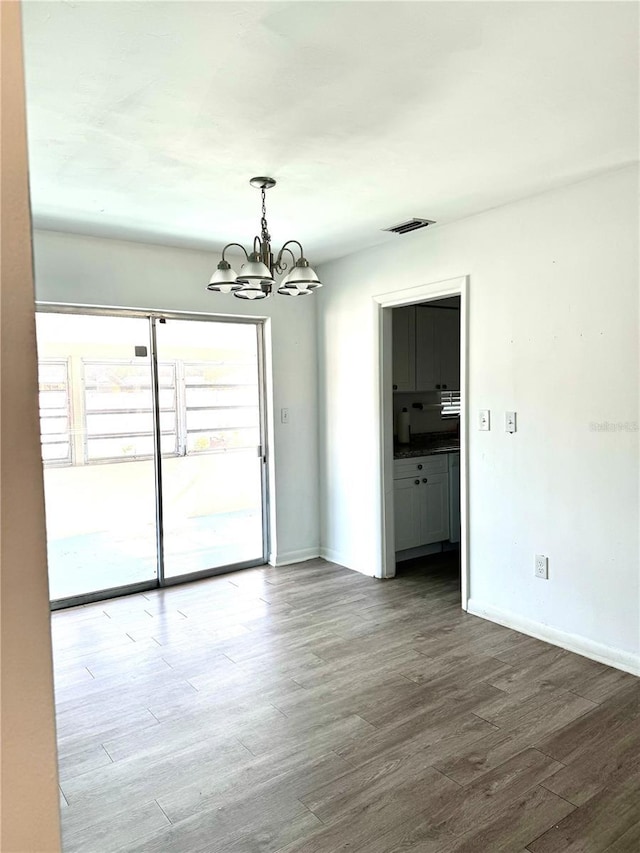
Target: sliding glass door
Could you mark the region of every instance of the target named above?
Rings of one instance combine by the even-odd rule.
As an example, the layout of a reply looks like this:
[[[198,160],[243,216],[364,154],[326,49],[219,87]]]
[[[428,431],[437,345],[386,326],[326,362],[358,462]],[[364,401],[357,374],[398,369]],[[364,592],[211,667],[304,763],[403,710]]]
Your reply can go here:
[[[263,555],[261,415],[257,329],[255,325],[190,321],[169,319],[156,325],[158,362],[176,364],[176,385],[180,413],[178,453],[162,452],[162,471],[164,576],[170,578],[232,564],[244,564],[261,560]]]
[[[157,576],[156,513],[154,458],[154,423],[148,323],[144,318],[92,316],[76,314],[37,313],[41,439],[44,473],[50,593],[53,601],[154,580]],[[171,429],[171,415],[165,427]],[[168,430],[165,440],[172,441]]]
[[[44,471],[51,600],[66,604],[163,584],[175,580],[264,562],[264,459],[261,357],[261,327],[254,323],[229,323],[161,316],[145,316],[50,312],[37,313],[42,451]]]

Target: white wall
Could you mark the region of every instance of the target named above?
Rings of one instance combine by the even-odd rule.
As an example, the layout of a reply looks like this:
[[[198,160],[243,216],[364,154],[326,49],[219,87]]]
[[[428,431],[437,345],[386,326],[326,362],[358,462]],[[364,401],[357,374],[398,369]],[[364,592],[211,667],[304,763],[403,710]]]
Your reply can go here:
[[[213,253],[37,230],[34,235],[36,298],[41,301],[163,310],[174,310],[226,315],[269,317],[271,326],[273,382],[275,497],[277,535],[271,545],[279,562],[316,556],[319,542],[317,422],[317,388],[315,299],[287,299],[278,296],[256,303],[236,299],[232,296],[208,292],[205,287],[220,257]],[[290,409],[290,424],[280,424],[279,411],[283,406]]]
[[[470,278],[470,580],[471,608],[595,655],[631,667],[638,649],[639,623],[638,260],[638,171],[631,167],[420,233],[398,238],[396,245],[356,254],[323,266],[318,306],[320,375],[321,541],[325,554],[349,567],[371,575],[380,561],[379,425],[376,421],[376,334],[372,295],[469,274]],[[550,579],[545,582],[533,577],[534,553],[549,555]],[[492,409],[493,431],[480,433],[474,426],[479,408]],[[508,436],[502,427],[505,410],[518,411],[518,433]],[[631,424],[621,431],[594,431],[591,423]],[[351,439],[354,415],[359,425],[357,452]]]
[[[60,849],[59,796],[57,773],[43,487],[39,437],[33,284],[20,20],[20,4],[3,2],[0,6],[2,45],[2,137],[1,160],[2,179],[1,328],[1,499],[0,634],[2,686],[0,691],[2,808],[0,848],[7,853],[54,853]]]

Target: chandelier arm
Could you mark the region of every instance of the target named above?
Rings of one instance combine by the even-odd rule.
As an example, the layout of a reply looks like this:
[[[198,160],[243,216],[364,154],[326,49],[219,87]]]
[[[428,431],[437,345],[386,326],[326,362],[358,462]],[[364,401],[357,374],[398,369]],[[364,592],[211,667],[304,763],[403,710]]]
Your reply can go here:
[[[296,240],[287,240],[283,245],[279,252],[276,262],[276,265],[279,265],[282,257],[283,252],[286,250],[290,252],[295,262],[295,257],[290,249],[287,248],[289,244],[294,243],[299,247],[301,257],[305,256],[304,255],[304,251],[302,246],[300,242]]]
[[[278,259],[274,265],[274,267],[278,272],[282,273],[288,268],[288,264],[282,260],[282,256],[285,251],[290,254],[295,265],[296,258],[294,254],[291,249],[287,248],[286,243],[281,249],[278,255]]]
[[[225,261],[225,254],[226,250],[231,248],[233,246],[240,248],[245,255],[248,262],[249,258],[248,254],[245,248],[240,244],[234,242],[227,244],[224,248],[222,252],[222,260]]]

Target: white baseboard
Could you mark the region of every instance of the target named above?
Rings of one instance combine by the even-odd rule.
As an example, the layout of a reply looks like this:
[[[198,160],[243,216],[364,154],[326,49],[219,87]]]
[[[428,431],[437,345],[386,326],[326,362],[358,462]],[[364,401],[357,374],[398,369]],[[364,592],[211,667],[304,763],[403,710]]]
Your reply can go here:
[[[323,546],[320,546],[320,557],[350,570],[359,572],[360,573],[371,577],[375,576],[373,571],[369,571],[363,568],[362,569],[351,565],[349,565],[348,558],[345,554]]]
[[[345,562],[345,557],[339,553],[339,552],[327,547],[321,546],[319,552],[320,557],[326,560],[337,564],[346,567]]]
[[[319,548],[315,547],[300,550],[269,555],[269,564],[276,567],[288,565],[312,559],[318,558],[320,554]]]
[[[640,657],[632,653],[598,643],[582,636],[569,633],[501,609],[470,599],[468,603],[468,612],[472,614],[565,649],[604,664],[640,676]]]

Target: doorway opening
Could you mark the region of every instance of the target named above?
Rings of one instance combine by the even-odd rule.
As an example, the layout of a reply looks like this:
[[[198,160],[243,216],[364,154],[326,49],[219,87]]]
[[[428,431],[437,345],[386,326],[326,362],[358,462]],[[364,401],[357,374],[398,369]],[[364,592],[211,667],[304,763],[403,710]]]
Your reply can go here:
[[[75,310],[39,306],[36,321],[39,361],[41,437],[44,475],[50,595],[54,609],[265,563],[267,551],[267,502],[262,323],[222,320],[190,315]]]
[[[459,565],[461,607],[466,610],[469,592],[466,383],[468,279],[462,277],[377,296],[379,348],[381,512],[382,526],[379,578],[394,577],[397,572],[443,567],[450,573],[452,565]]]
[[[460,295],[443,299],[392,308],[392,364],[394,432],[394,517],[396,573],[423,571],[434,572],[443,566],[458,567],[455,580],[459,582],[460,505],[459,473],[460,355]]]

